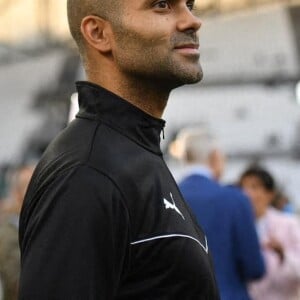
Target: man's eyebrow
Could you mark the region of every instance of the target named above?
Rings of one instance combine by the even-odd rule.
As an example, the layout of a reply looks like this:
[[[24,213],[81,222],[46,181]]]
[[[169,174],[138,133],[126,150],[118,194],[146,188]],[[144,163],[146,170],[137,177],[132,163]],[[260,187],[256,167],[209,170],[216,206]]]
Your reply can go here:
[[[151,5],[156,1],[154,0],[142,0],[139,7],[142,8],[147,8],[151,7]]]
[[[142,6],[147,7],[152,7],[150,6],[156,2],[158,2],[158,0],[145,0],[141,1],[143,2]],[[165,0],[171,4],[173,4],[173,3],[181,1],[182,0]]]

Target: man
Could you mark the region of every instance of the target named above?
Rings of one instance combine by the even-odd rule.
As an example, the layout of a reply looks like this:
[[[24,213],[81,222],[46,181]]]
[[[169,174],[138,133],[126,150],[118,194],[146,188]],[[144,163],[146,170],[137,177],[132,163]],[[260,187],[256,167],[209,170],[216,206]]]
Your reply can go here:
[[[218,146],[217,142],[206,130],[199,128],[186,128],[179,133],[177,141],[177,145],[181,151],[181,156],[189,169],[188,174],[180,184],[181,191],[186,200],[195,214],[199,223],[203,228],[207,235],[208,245],[212,253],[216,274],[217,281],[220,291],[221,300],[231,300],[235,299],[242,300],[250,299],[247,292],[246,283],[250,280],[261,277],[264,272],[264,265],[254,225],[254,218],[249,201],[237,188],[231,187],[225,187],[218,183],[223,171],[224,165],[224,157]]]
[[[202,230],[198,228],[182,198],[174,181],[163,160],[159,144],[164,121],[160,119],[172,89],[184,84],[198,82],[203,76],[198,60],[199,56],[197,32],[201,25],[199,19],[192,14],[193,1],[105,0],[68,0],[68,13],[71,32],[79,48],[89,82],[81,82],[77,84],[80,108],[77,118],[49,147],[39,165],[29,188],[22,213],[20,235],[22,268],[20,286],[20,299],[32,300],[77,299],[208,299],[212,300],[219,299],[205,236]]]

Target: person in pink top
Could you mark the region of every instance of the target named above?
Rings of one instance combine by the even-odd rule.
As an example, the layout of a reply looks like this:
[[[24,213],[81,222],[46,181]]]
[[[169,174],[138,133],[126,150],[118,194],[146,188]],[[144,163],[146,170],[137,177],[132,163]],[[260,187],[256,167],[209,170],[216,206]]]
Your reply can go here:
[[[249,291],[253,300],[300,300],[300,225],[297,217],[285,214],[275,209],[270,206],[275,190],[275,181],[269,172],[259,167],[251,167],[244,172],[240,178],[240,184],[246,193],[250,198],[254,208],[256,216],[256,224],[257,230],[264,256],[267,270],[266,275],[261,279],[249,284]]]

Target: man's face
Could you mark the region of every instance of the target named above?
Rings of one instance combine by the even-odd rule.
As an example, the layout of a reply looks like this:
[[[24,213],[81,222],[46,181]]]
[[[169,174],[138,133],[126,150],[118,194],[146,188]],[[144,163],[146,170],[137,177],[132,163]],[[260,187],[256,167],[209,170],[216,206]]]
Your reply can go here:
[[[201,25],[200,20],[194,16],[192,12],[194,1],[178,0],[161,1],[153,0],[128,0],[123,2],[122,12],[122,16],[120,20],[112,24],[115,37],[113,48],[113,55],[120,71],[128,76],[130,76],[148,80],[162,86],[168,86],[172,88],[185,84],[194,83],[200,81],[203,76],[201,67],[199,63],[199,41],[197,33]]]

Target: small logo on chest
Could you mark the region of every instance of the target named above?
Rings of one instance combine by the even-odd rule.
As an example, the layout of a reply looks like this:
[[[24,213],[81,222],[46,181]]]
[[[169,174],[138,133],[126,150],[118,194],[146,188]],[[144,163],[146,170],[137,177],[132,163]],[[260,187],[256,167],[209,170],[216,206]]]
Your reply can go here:
[[[165,209],[170,209],[174,210],[185,220],[184,216],[183,215],[176,205],[173,197],[172,193],[171,194],[170,192],[171,202],[164,198],[163,200],[165,207]]]

